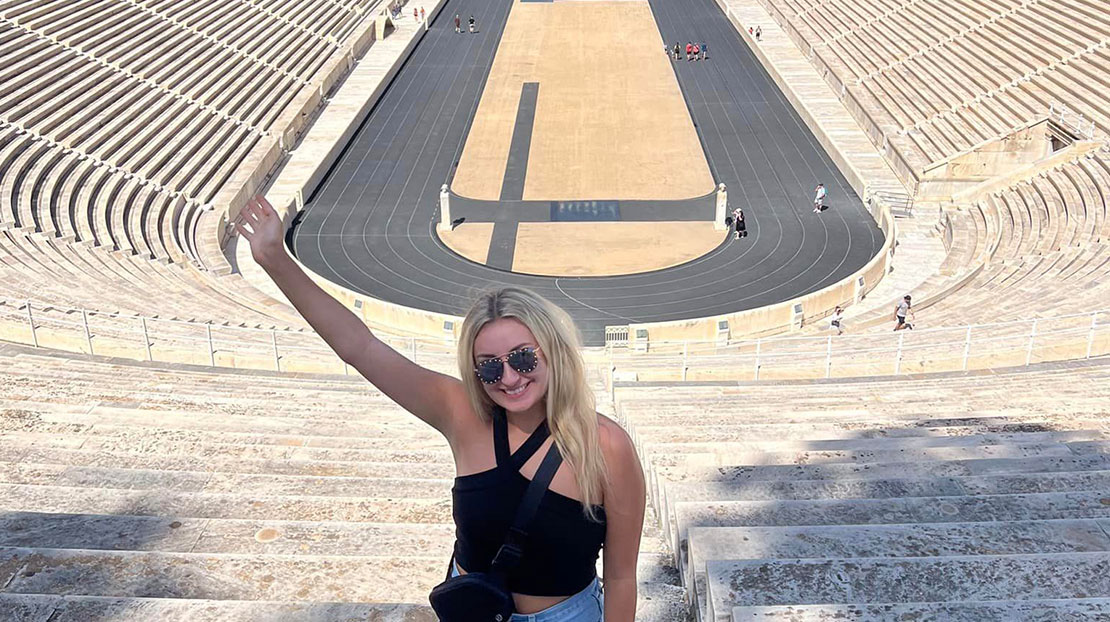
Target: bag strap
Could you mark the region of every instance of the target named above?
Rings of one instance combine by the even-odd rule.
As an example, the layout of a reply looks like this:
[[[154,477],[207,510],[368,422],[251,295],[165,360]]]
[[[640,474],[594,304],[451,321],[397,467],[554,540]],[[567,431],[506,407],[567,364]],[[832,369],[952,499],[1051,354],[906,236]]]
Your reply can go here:
[[[505,542],[498,551],[491,564],[491,573],[499,575],[503,578],[517,566],[523,556],[528,527],[538,511],[539,505],[562,461],[557,445],[553,442],[527,488],[518,508],[514,521],[507,534]]]

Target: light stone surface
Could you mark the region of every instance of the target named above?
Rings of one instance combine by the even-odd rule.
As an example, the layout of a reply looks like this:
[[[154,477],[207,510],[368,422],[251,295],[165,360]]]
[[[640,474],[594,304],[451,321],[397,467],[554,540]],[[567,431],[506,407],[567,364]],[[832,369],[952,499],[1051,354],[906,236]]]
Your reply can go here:
[[[1110,552],[1024,555],[836,560],[730,561],[708,562],[707,567],[711,600],[711,620],[727,620],[733,606],[867,602],[910,602],[1107,597],[1110,593]]]
[[[732,622],[875,622],[895,620],[943,620],[947,622],[981,622],[985,620],[1005,620],[1009,622],[1075,622],[1103,620],[1110,618],[1110,598],[1062,600],[1024,600],[980,602],[830,605],[803,605],[756,607],[737,607],[732,609]]]
[[[155,599],[7,594],[0,594],[0,607],[11,622],[89,622],[95,620],[123,622],[255,622],[263,620],[267,622],[435,622],[436,618],[430,607],[421,605],[377,603],[310,603]]]

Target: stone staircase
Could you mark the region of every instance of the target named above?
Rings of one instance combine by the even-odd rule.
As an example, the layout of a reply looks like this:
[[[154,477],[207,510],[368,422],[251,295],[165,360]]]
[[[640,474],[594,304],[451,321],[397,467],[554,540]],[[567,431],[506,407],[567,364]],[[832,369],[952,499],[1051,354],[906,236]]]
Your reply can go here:
[[[0,619],[24,622],[88,621],[371,620],[416,622],[435,619],[426,601],[429,590],[442,580],[454,538],[449,496],[454,470],[448,445],[441,437],[357,377],[292,375],[138,363],[0,345],[0,533]],[[677,572],[658,528],[648,517],[640,563],[641,596],[637,620],[680,621],[686,610]]]
[[[649,497],[673,552],[696,620],[719,622],[758,620],[1092,620],[1110,617],[1110,421],[1105,416],[1110,390],[1110,359],[1034,367],[1022,372],[855,381],[745,384],[617,384],[616,412],[635,439],[649,477]]]

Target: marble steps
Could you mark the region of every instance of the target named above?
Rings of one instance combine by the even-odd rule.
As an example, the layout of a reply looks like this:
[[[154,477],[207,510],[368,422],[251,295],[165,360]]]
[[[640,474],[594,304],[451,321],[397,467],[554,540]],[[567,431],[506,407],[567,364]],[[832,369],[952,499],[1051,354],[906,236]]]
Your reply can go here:
[[[11,447],[11,453],[5,439],[0,438],[0,461],[22,461],[34,464],[55,464],[73,467],[103,467],[176,471],[201,471],[231,473],[311,476],[420,479],[452,479],[455,475],[455,468],[448,455],[441,452],[411,452],[408,460],[399,460],[397,455],[386,455],[382,461],[345,462],[341,461],[267,459],[239,457],[216,451],[193,453],[184,448],[175,452],[143,452],[127,453],[125,447],[118,451],[97,451],[51,448],[33,448]]]
[[[884,622],[894,620],[942,620],[946,622],[981,622],[985,620],[1004,620],[1008,622],[1093,622],[1110,619],[1110,597],[1060,600],[1044,599],[1027,600],[860,604],[838,605],[801,605],[733,607],[731,622]]]
[[[325,521],[249,520],[171,516],[100,515],[7,511],[0,515],[0,546],[7,547],[224,554],[351,556],[373,556],[388,551],[390,555],[419,557],[440,554],[449,559],[455,536],[452,524],[356,523]]]
[[[1042,520],[1059,519],[1110,519],[1110,489],[1059,492],[876,498],[680,502],[675,504],[673,528],[668,535],[675,551],[684,549],[689,529],[697,527],[788,526],[823,526],[865,524],[931,523]]]
[[[446,441],[425,449],[382,447],[383,443],[364,443],[365,447],[331,447],[321,444],[309,446],[305,443],[318,441],[294,436],[278,437],[243,434],[189,434],[167,431],[160,433],[136,433],[132,430],[107,430],[108,434],[61,435],[53,432],[0,432],[0,446],[18,455],[23,451],[29,457],[57,450],[79,450],[85,453],[116,455],[157,455],[169,458],[183,456],[217,460],[234,459],[268,461],[315,462],[325,469],[331,464],[364,462],[372,465],[384,462],[454,464]],[[94,432],[106,432],[104,426],[99,426]],[[351,442],[342,438],[338,442]]]
[[[1032,495],[1086,491],[1093,494],[1110,493],[1110,471],[1081,471],[1076,472],[1014,474],[942,478],[860,480],[840,482],[832,480],[805,480],[793,482],[742,482],[715,486],[702,483],[676,484],[667,489],[667,499],[658,503],[667,510],[659,512],[662,529],[677,543],[675,531],[682,529],[682,516],[696,508],[715,503],[724,504],[720,511],[726,515],[732,502],[781,505],[785,502],[849,502],[853,500],[887,500],[908,499],[996,497],[1008,495]],[[735,506],[731,510],[744,511],[744,506]]]
[[[94,407],[107,408],[129,408],[160,412],[217,412],[234,415],[242,414],[271,415],[278,417],[299,417],[303,419],[337,419],[395,423],[421,422],[392,401],[384,398],[354,399],[344,393],[299,394],[292,392],[238,398],[212,393],[155,393],[130,385],[117,383],[118,391],[105,391],[101,388],[79,388],[71,394],[62,395],[56,390],[40,393],[13,389],[0,400],[0,409],[45,411],[86,410]]]
[[[690,530],[687,553],[680,561],[682,576],[689,593],[697,594],[699,608],[704,610],[706,562],[734,560],[837,559],[876,557],[929,557],[1087,552],[1110,551],[1110,521],[1080,520],[999,522],[836,526],[832,527],[730,527],[696,528]]]
[[[397,425],[367,421],[327,421],[285,416],[233,415],[208,412],[180,412],[97,406],[79,411],[41,413],[40,420],[44,422],[85,426],[96,426],[104,424],[161,429],[223,431],[234,432],[247,430],[290,434],[303,433],[319,436],[406,439],[411,438],[419,439],[440,437],[439,433],[427,425],[416,426],[405,423]]]
[[[19,548],[2,547],[0,551],[0,582],[6,583],[4,592],[45,594],[228,600],[313,600],[343,602],[425,602],[430,589],[443,580],[448,558],[443,555],[409,556],[336,556],[174,553],[80,549]]]
[[[1086,598],[1110,596],[1110,552],[1021,555],[957,556],[929,558],[863,558],[843,560],[774,560],[716,561],[707,563],[708,621],[731,622],[733,607],[809,604],[836,604]]]
[[[386,498],[293,495],[254,495],[247,491],[234,493],[185,492],[161,490],[133,490],[46,485],[0,484],[0,507],[27,512],[89,514],[124,514],[142,516],[171,516],[197,518],[224,518],[257,520],[330,521],[378,523],[452,523],[450,495],[432,499]]]
[[[866,479],[886,479],[895,474],[900,478],[923,478],[1075,471],[1092,471],[1110,469],[1110,455],[1095,454],[1087,455],[1076,455],[1069,452],[1069,455],[1057,456],[1053,455],[1013,458],[1009,457],[954,460],[924,460],[889,462],[760,465],[752,466],[698,467],[685,468],[657,467],[660,482],[727,482],[821,480],[840,481]]]
[[[309,555],[179,553],[104,550],[0,547],[0,576],[6,594],[36,594],[92,596],[123,598],[162,598],[214,600],[252,600],[273,601],[285,598],[329,602],[393,602],[424,603],[431,588],[443,580],[449,554],[416,556],[374,555],[349,556]],[[650,600],[677,596],[676,572],[659,554],[645,554],[638,560],[637,575],[644,598]]]
[[[803,411],[792,410],[769,418],[765,412],[707,408],[699,412],[702,405],[695,402],[687,405],[685,409],[670,416],[650,415],[625,412],[625,420],[634,427],[655,428],[696,427],[714,427],[724,425],[746,425],[783,426],[814,423],[860,424],[872,422],[903,427],[937,427],[959,425],[1022,423],[1039,420],[1101,412],[1103,403],[1110,395],[1092,397],[1092,403],[1081,403],[1073,397],[1060,396],[1060,400],[1068,400],[1066,409],[1058,403],[1030,405],[1011,409],[974,408],[970,410],[966,404],[939,404],[909,408],[901,404],[872,404],[862,410],[841,410],[831,405],[827,411],[820,407]]]
[[[990,432],[958,436],[927,436],[888,438],[880,437],[776,441],[772,440],[753,442],[738,441],[726,442],[677,442],[655,441],[642,444],[641,449],[655,459],[672,456],[707,454],[716,454],[724,458],[731,455],[790,454],[802,454],[819,456],[826,453],[833,454],[837,452],[895,451],[939,447],[995,446],[1014,443],[1035,444],[1065,442],[1074,447],[1084,442],[1106,439],[1108,434],[1096,429],[1037,432]]]
[[[713,451],[694,454],[643,453],[644,459],[657,469],[666,469],[666,473],[713,468],[731,468],[737,466],[808,465],[843,463],[893,463],[911,461],[961,460],[995,458],[1016,458],[1054,456],[1059,457],[1077,455],[1063,442],[1023,443],[1017,444],[1000,444],[978,445],[969,444],[858,450],[852,449],[817,451],[745,451],[735,452]]]
[[[634,425],[628,426],[635,430],[634,439],[638,445],[660,440],[668,442],[711,442],[716,440],[721,442],[748,441],[777,441],[840,440],[856,438],[895,438],[941,436],[961,436],[999,432],[1018,432],[1051,431],[1061,429],[1058,424],[1041,421],[1023,423],[985,424],[967,426],[901,427],[878,424],[872,425],[862,422],[857,425],[845,425],[832,423],[812,424],[798,424],[786,426],[736,424],[702,428],[691,427],[643,428]],[[1099,429],[1098,421],[1092,429]],[[1084,427],[1078,421],[1076,427]]]
[[[163,441],[281,447],[285,449],[304,448],[333,449],[339,455],[359,456],[375,450],[397,450],[399,443],[397,439],[386,435],[378,437],[362,437],[285,433],[281,430],[270,432],[236,431],[214,431],[201,428],[187,428],[183,429],[151,427],[114,423],[82,424],[41,422],[19,423],[7,418],[9,431],[16,424],[20,428],[12,433],[0,428],[0,434],[15,436],[26,434],[66,435],[82,440],[79,446],[90,449],[123,441],[133,442],[140,446],[151,447]],[[403,439],[403,447],[409,450],[432,451],[441,450],[450,455],[448,442],[430,427],[429,436]]]
[[[247,520],[169,516],[138,516],[111,514],[97,515],[7,511],[0,515],[0,546],[36,548],[156,551],[160,552],[347,556],[374,556],[387,552],[398,557],[439,555],[448,560],[455,540],[454,526],[450,524],[350,523],[326,521]],[[650,525],[646,524],[640,556],[663,554],[669,559],[661,538],[652,536]]]
[[[0,593],[0,610],[4,610],[6,622],[88,622],[92,621],[135,622],[255,622],[263,621],[308,622],[436,622],[434,613],[428,605],[377,603],[348,603],[221,600],[158,598],[120,598],[89,596],[67,596]]]
[[[232,494],[247,491],[254,495],[295,497],[301,495],[316,497],[348,497],[422,499],[450,498],[453,478],[423,479],[329,476],[311,476],[135,469],[7,462],[0,464],[0,482],[11,484],[59,486],[121,490],[154,490],[170,492],[198,492]]]

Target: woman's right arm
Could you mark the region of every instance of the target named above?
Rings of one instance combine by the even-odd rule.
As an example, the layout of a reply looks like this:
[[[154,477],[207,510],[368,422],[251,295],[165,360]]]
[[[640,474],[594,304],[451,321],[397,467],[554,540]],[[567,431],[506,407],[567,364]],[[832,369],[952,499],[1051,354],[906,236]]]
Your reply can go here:
[[[414,363],[377,338],[358,317],[317,285],[286,252],[284,244],[284,228],[280,217],[263,196],[254,197],[241,211],[235,226],[236,231],[250,243],[253,257],[306,320],[342,360],[353,367],[370,382],[404,408],[437,429],[449,439],[453,436],[453,424],[460,414],[468,412],[469,407],[463,386],[457,379],[422,367]]]

